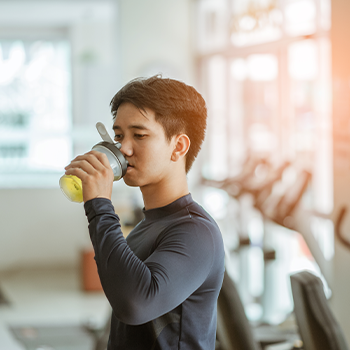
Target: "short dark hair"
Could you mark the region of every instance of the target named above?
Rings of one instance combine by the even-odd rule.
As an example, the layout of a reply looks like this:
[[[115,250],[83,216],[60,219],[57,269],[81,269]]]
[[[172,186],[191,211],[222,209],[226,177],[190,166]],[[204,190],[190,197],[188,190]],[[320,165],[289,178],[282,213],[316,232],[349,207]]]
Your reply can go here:
[[[167,139],[170,141],[172,137],[181,133],[185,133],[189,138],[191,142],[189,150],[186,156],[186,173],[189,171],[200,150],[202,143],[204,139],[207,122],[207,111],[206,104],[201,94],[197,92],[195,88],[177,80],[168,78],[164,78],[160,75],[156,75],[149,78],[137,78],[131,81],[118,91],[111,101],[111,111],[114,119],[120,105],[125,102],[131,103],[141,110],[148,108],[155,112],[155,119],[163,126]]]

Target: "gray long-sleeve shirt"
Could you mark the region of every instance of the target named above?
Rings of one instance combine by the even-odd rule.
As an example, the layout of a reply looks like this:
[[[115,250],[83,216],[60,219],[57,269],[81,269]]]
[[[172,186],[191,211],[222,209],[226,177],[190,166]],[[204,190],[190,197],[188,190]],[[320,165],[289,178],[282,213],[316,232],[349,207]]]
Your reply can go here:
[[[216,320],[216,305],[223,278],[224,268],[224,249],[220,231],[216,223],[202,207],[194,201],[189,194],[164,207],[144,211],[145,217],[131,232],[125,240],[123,236],[119,220],[110,201],[106,199],[94,199],[85,203],[85,210],[88,218],[90,235],[94,248],[99,275],[105,293],[113,309],[108,349],[146,350],[157,349],[200,349],[213,350],[215,346]]]

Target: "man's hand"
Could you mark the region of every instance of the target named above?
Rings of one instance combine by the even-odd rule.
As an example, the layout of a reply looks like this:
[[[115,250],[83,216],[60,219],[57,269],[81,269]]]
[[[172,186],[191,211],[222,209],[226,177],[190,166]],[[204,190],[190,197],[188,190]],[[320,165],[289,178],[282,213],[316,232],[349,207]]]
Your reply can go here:
[[[84,203],[93,198],[104,198],[111,199],[114,176],[113,171],[105,154],[95,151],[91,151],[83,155],[77,157],[64,169],[66,170],[65,175],[74,175],[81,179],[83,188],[83,199]]]

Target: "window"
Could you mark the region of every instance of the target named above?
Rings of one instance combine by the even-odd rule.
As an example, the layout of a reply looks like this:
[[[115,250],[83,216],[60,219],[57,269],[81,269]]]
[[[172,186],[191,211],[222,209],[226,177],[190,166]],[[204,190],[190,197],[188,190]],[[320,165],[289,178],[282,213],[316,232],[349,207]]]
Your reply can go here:
[[[8,40],[0,39],[0,183],[0,187],[38,187],[57,186],[57,178],[72,157],[71,124],[71,83],[70,60],[70,45],[68,41],[60,39],[52,40]]]
[[[220,179],[236,174],[247,155],[267,158],[277,163],[283,160],[296,161],[303,167],[313,173],[310,206],[314,209],[324,213],[331,212],[333,203],[332,182],[331,80],[330,63],[331,52],[328,31],[330,27],[330,0],[238,0],[223,3],[212,0],[203,0],[198,2],[198,43],[198,53],[200,66],[202,89],[208,104],[209,118],[208,131],[203,162],[203,176]],[[212,17],[221,18],[220,22],[207,20]]]

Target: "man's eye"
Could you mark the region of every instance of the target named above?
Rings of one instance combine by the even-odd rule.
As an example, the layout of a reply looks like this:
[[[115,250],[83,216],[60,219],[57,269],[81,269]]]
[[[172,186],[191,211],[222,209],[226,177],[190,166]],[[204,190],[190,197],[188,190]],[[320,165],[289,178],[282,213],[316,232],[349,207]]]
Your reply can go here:
[[[118,134],[114,136],[115,141],[116,140],[122,138],[122,135],[120,134]]]
[[[143,134],[135,134],[135,137],[139,139],[141,139],[145,137],[147,135]]]

